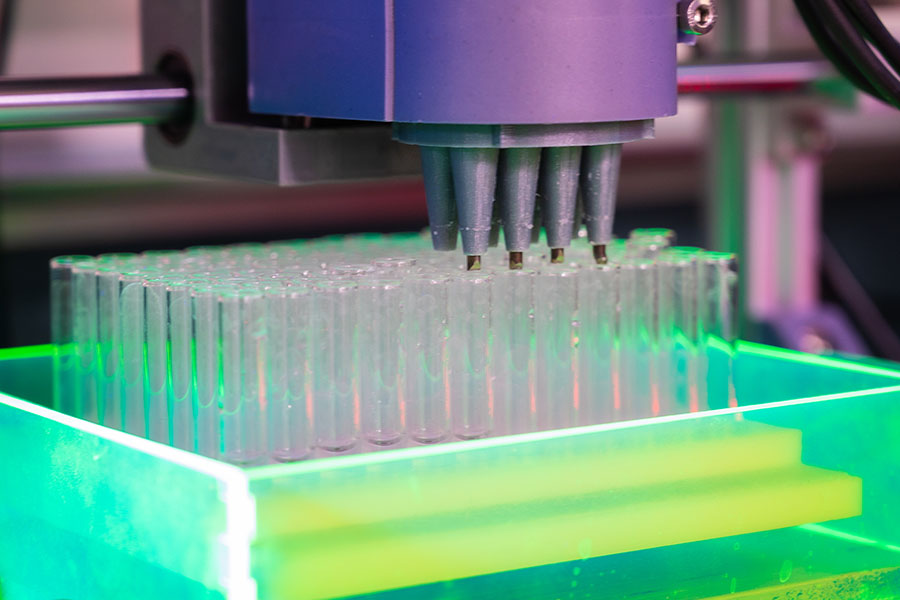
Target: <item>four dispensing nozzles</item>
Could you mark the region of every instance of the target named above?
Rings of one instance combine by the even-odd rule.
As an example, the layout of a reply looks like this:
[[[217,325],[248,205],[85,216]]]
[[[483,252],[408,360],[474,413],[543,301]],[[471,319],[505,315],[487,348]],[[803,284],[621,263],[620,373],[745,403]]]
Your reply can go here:
[[[460,237],[468,271],[481,269],[482,256],[490,246],[497,245],[501,223],[510,269],[521,269],[524,264],[524,254],[538,237],[534,234],[541,226],[545,232],[552,263],[565,263],[565,251],[583,222],[597,264],[607,263],[606,246],[611,242],[621,153],[621,142],[589,146],[514,147],[502,148],[422,146],[422,160],[432,241],[436,250],[454,250]]]

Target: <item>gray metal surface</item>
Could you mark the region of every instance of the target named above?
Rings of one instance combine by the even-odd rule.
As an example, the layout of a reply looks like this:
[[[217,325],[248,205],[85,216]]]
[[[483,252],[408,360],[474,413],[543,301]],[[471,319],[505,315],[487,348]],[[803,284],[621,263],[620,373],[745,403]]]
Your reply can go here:
[[[566,123],[531,125],[490,125],[456,124],[394,123],[394,139],[401,142],[425,146],[520,148],[562,146],[581,146],[620,143],[652,138],[654,134],[654,120],[604,122],[600,123]]]
[[[176,52],[189,64],[194,81],[195,108],[190,131],[182,143],[174,146],[155,126],[145,128],[145,150],[151,166],[170,170],[291,185],[315,182],[417,174],[421,170],[417,148],[392,142],[389,125],[362,124],[358,127],[324,127],[304,121],[287,123],[277,118],[263,118],[249,113],[246,75],[247,53],[245,3],[210,0],[142,0],[141,13],[143,66],[146,72],[154,72],[163,56]]]
[[[68,126],[131,122],[155,124],[176,119],[185,116],[189,110],[189,90],[162,76],[154,75],[130,75],[117,77],[39,78],[0,78],[0,129]]]

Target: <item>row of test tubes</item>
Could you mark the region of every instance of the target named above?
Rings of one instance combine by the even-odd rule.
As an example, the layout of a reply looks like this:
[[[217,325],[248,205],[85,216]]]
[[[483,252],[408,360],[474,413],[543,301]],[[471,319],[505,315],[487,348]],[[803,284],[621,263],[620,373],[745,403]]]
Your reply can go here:
[[[674,246],[670,230],[639,230],[609,246],[609,263],[597,266],[587,247],[570,253],[566,264],[552,264],[547,257],[530,256],[521,270],[507,270],[506,255],[486,255],[482,271],[466,272],[453,255],[431,251],[425,236],[378,235],[125,254],[58,257],[51,262],[52,326],[55,345],[54,398],[57,410],[176,447],[238,464],[255,464],[585,425],[727,406],[735,402],[732,369],[737,276],[734,255]]]

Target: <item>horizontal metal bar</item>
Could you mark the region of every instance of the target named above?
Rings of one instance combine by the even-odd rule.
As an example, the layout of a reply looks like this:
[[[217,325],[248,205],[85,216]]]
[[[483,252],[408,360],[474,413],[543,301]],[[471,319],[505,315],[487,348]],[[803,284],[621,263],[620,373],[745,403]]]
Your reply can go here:
[[[836,76],[834,70],[826,61],[805,61],[739,63],[727,64],[700,64],[679,66],[677,74],[679,94],[700,93],[704,94],[725,93],[766,93],[800,91],[816,82]]]
[[[125,76],[57,78],[0,78],[0,129],[54,127],[134,122],[150,124],[165,122],[177,118],[189,109],[190,91],[160,75],[129,75]]]
[[[190,101],[190,91],[160,75],[128,75],[122,76],[57,78],[53,79],[33,78],[0,78],[0,129],[76,126],[134,122],[148,124],[160,123],[175,119],[187,112]],[[678,93],[758,93],[797,91],[834,74],[829,64],[821,61],[796,61],[705,65],[685,65],[678,68]]]

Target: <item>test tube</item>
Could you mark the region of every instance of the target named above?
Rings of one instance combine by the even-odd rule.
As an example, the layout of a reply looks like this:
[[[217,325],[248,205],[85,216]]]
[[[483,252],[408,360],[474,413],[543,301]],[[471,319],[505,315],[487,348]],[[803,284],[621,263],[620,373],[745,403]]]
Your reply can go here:
[[[220,382],[220,365],[221,359],[219,351],[220,335],[217,295],[213,287],[199,286],[192,290],[191,300],[193,325],[192,336],[192,367],[194,378],[192,405],[196,420],[196,447],[198,452],[206,457],[217,458],[221,455],[220,432],[217,398]]]
[[[415,258],[407,257],[385,257],[371,261],[377,270],[396,276],[401,276],[411,273],[415,270],[417,262]]]
[[[121,394],[122,388],[120,365],[121,341],[119,307],[119,270],[114,266],[101,266],[97,270],[98,360],[97,370],[98,376],[98,395],[100,403],[100,423],[106,426],[122,430]]]
[[[166,390],[167,396],[166,404],[171,415],[171,444],[178,448],[193,451],[196,445],[195,424],[192,403],[192,310],[190,281],[169,280],[166,289],[166,296],[168,319],[167,329],[168,345],[168,374]]]
[[[83,261],[73,266],[72,273],[73,326],[74,344],[77,360],[77,386],[74,391],[75,395],[72,416],[99,423],[99,408],[97,360],[97,320],[98,316],[97,301],[97,286],[96,263],[92,261]]]
[[[359,390],[361,413],[361,426],[363,437],[370,443],[383,446],[394,444],[400,441],[403,431],[400,388],[401,372],[400,350],[396,339],[403,334],[400,330],[402,320],[402,289],[398,281],[376,280],[359,285]]]
[[[144,389],[147,418],[147,434],[150,440],[165,443],[170,443],[169,427],[170,423],[167,388],[168,358],[168,312],[167,289],[168,279],[164,277],[155,277],[144,281],[144,317],[145,321],[144,340]]]
[[[697,385],[699,361],[697,345],[697,256],[696,252],[668,251],[662,254],[658,263],[659,285],[659,322],[660,330],[659,369],[659,382],[661,414],[669,414],[696,411],[698,406]]]
[[[493,412],[494,428],[497,434],[512,434],[533,431],[532,415],[534,351],[532,341],[534,332],[533,323],[533,288],[534,272],[530,270],[499,270],[492,277],[491,323],[492,335],[493,394],[494,408]]]
[[[313,317],[311,325],[312,344],[311,349],[312,392],[315,438],[318,447],[331,452],[345,451],[353,447],[357,442],[358,408],[354,377],[354,368],[356,361],[356,312],[357,292],[355,283],[348,281],[319,283],[313,290]]]
[[[311,318],[311,295],[308,286],[301,284],[293,284],[289,286],[273,286],[266,292],[267,314],[267,412],[269,449],[272,459],[283,462],[299,460],[308,457],[313,445],[310,416],[309,371],[309,326]]]
[[[575,358],[575,347],[578,335],[576,318],[577,300],[577,269],[563,267],[536,274],[534,282],[534,320],[536,345],[535,382],[535,423],[538,430],[565,428],[577,424],[580,407],[579,391],[576,384],[577,362]]]
[[[578,354],[578,394],[581,407],[579,424],[586,425],[612,421],[615,415],[616,393],[615,374],[617,290],[618,270],[607,263],[582,269],[579,273],[578,284],[579,313]]]
[[[223,459],[240,464],[252,464],[260,461],[265,455],[266,448],[262,417],[263,394],[264,390],[261,381],[264,377],[265,354],[264,347],[266,330],[264,297],[260,291],[253,289],[227,288],[220,291],[218,302],[221,342],[221,365],[222,375],[218,398],[221,420],[221,445]]]
[[[658,380],[654,355],[657,349],[656,279],[653,261],[638,258],[626,260],[619,267],[619,335],[618,358],[620,399],[618,419],[644,418],[659,413]]]
[[[490,315],[491,311],[491,279],[482,275],[464,274],[452,281],[448,291],[449,357],[450,395],[452,428],[455,436],[461,439],[475,439],[487,436],[492,430],[491,398],[490,385],[491,339]]]
[[[448,279],[426,276],[410,278],[405,284],[404,297],[405,343],[403,368],[406,376],[405,398],[405,413],[407,434],[415,441],[421,443],[434,443],[444,440],[449,432],[449,419],[446,362],[447,293],[449,286]]]
[[[142,277],[139,273],[128,272],[120,274],[119,283],[119,315],[121,380],[122,387],[120,393],[123,428],[126,432],[143,437],[147,437],[147,419],[144,402],[144,331],[145,327],[144,306],[144,290]]]
[[[80,262],[92,260],[90,256],[80,255],[54,257],[50,263],[51,321],[51,339],[53,346],[53,409],[68,414],[74,414],[77,399],[78,357],[74,341],[74,321],[73,276],[72,267]]]
[[[672,229],[658,228],[642,228],[632,230],[626,243],[626,255],[630,258],[635,258],[656,259],[662,250],[671,246],[675,240],[675,233]]]
[[[637,228],[630,231],[629,235],[629,239],[647,239],[655,241],[663,248],[671,247],[675,243],[677,236],[674,230],[666,228]]]
[[[703,348],[706,358],[706,389],[709,408],[713,409],[736,405],[733,375],[734,345],[737,329],[737,262],[735,254],[722,252],[705,252],[701,257],[700,271],[702,276],[700,292],[700,308],[703,331]]]

